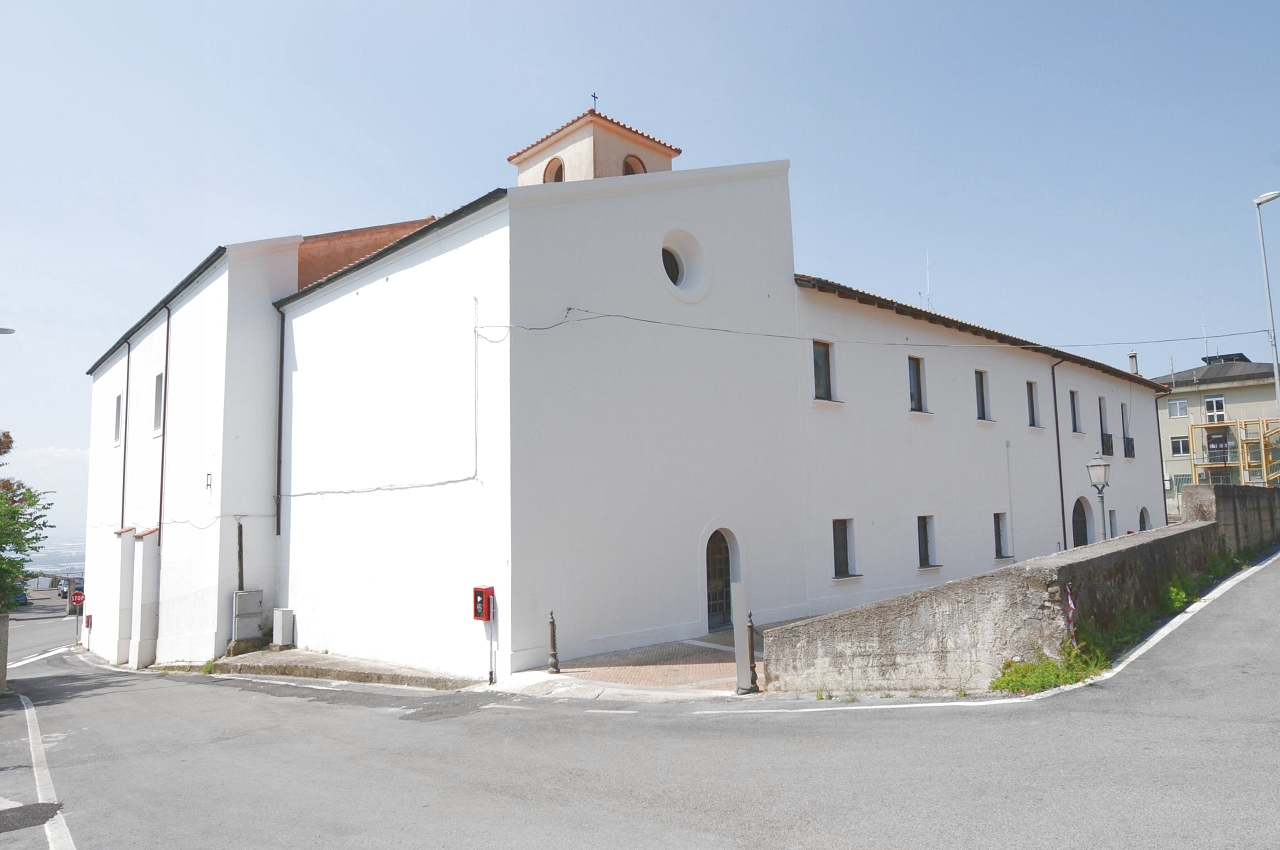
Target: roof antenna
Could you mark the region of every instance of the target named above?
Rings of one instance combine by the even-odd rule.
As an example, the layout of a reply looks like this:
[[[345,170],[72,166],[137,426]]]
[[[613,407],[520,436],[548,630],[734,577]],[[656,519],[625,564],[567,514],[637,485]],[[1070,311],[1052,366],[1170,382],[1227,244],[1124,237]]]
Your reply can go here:
[[[933,310],[931,298],[930,265],[928,248],[926,251],[926,289],[923,293],[917,292],[921,297],[921,304],[923,309]]]
[[[596,108],[598,99],[596,94],[593,92],[591,96],[593,101],[593,108],[592,106],[593,112]]]
[[[1202,333],[1205,349],[1205,358],[1207,363],[1209,357],[1209,347],[1207,337],[1207,328],[1205,318],[1205,313],[1203,296],[1201,293],[1200,302],[1202,317]]]

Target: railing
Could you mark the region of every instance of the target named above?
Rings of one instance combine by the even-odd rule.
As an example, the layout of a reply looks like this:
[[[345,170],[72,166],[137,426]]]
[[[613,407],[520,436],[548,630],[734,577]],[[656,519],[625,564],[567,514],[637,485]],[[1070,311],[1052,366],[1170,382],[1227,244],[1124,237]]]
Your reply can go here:
[[[1113,435],[1106,433],[1101,433],[1101,453],[1105,456],[1114,456]]]
[[[1225,449],[1211,449],[1202,453],[1198,453],[1194,455],[1194,462],[1198,464],[1232,464],[1239,463],[1239,454],[1238,449],[1233,447]]]
[[[1123,437],[1124,457],[1132,459],[1136,457],[1136,452],[1134,438],[1130,437]]]

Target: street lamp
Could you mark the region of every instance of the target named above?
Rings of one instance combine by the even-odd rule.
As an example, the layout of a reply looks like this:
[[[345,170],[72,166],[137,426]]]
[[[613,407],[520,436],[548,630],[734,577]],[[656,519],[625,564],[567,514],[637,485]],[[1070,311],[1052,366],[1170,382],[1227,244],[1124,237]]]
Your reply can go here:
[[[1097,491],[1100,503],[1101,521],[1103,530],[1102,539],[1107,539],[1107,528],[1108,522],[1105,507],[1104,491],[1109,483],[1109,477],[1110,463],[1103,458],[1100,453],[1096,452],[1094,457],[1087,465],[1091,484]]]
[[[1261,206],[1280,197],[1280,191],[1264,194],[1254,199],[1255,209],[1257,216],[1264,275],[1264,284],[1267,302],[1269,321],[1269,333],[1273,362],[1273,378],[1276,391],[1276,397],[1278,408],[1278,416],[1280,416],[1280,358],[1277,354],[1276,332],[1269,283],[1269,276],[1266,258],[1262,222],[1260,210]]]

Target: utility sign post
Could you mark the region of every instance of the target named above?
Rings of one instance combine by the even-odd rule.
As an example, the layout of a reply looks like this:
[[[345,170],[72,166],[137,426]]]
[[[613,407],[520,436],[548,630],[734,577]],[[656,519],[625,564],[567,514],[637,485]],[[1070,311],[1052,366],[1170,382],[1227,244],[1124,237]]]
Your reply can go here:
[[[81,640],[81,620],[82,606],[85,600],[85,595],[83,591],[73,590],[68,597],[69,602],[77,608],[77,645]]]

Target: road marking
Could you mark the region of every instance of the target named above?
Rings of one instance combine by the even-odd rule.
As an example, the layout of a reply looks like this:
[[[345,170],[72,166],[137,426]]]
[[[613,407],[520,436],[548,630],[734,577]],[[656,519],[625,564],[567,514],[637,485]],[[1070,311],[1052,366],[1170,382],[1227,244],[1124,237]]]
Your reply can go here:
[[[532,707],[500,704],[494,703],[496,704],[487,704],[480,707],[486,709],[493,708],[519,710],[533,710]]]
[[[1116,675],[1131,663],[1165,638],[1210,603],[1219,598],[1237,584],[1280,559],[1280,552],[1243,571],[1223,582],[1125,655],[1115,666],[1100,674],[1084,681],[1025,696],[971,701],[960,700],[956,701],[886,705],[860,705],[800,708],[705,710],[691,712],[696,715],[807,713],[842,711],[910,709],[939,707],[958,708],[972,708],[1030,702],[1050,697],[1106,680]]]
[[[78,619],[78,615],[69,615],[62,618],[63,621],[71,620],[75,620]]]
[[[301,683],[281,681],[251,677],[222,674],[217,674],[212,677],[221,680],[234,680],[268,684],[275,684],[302,688],[332,691],[342,690],[340,688],[334,687]]]
[[[33,704],[27,696],[18,694],[25,710],[33,770],[36,782],[38,801],[42,803],[57,803],[56,795],[47,763],[37,717]],[[75,850],[75,846],[60,810],[44,824],[47,839],[50,850]]]
[[[585,713],[621,714],[634,714],[639,713],[635,710],[611,710],[587,709]]]
[[[69,645],[51,650],[43,653],[28,657],[20,661],[13,663],[7,665],[7,669],[13,669],[66,651],[73,648]]]

